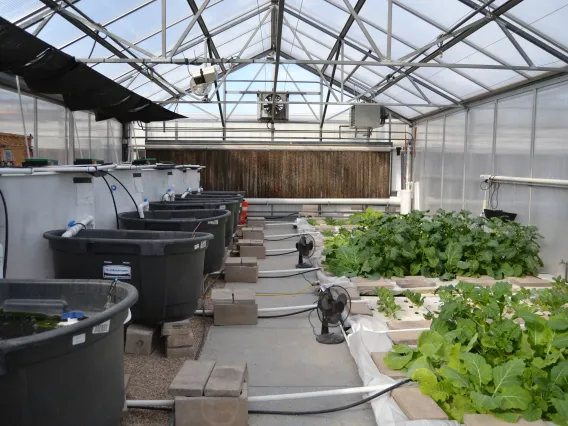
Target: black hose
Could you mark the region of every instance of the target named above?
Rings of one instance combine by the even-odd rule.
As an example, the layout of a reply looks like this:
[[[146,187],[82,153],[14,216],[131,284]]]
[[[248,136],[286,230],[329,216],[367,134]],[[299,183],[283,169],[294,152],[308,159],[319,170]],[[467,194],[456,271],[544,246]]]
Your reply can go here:
[[[118,212],[114,195],[113,191],[108,182],[105,176],[101,176],[105,182],[110,192],[112,199],[115,212],[116,221],[116,225],[117,229],[120,229],[119,224]]]
[[[123,188],[126,192],[132,201],[134,205],[136,211],[138,210],[138,206],[135,200],[130,192],[120,180],[110,173],[108,173],[108,175],[118,182]]]
[[[173,411],[173,406],[153,407],[142,407],[136,406],[138,407],[128,407],[127,406],[128,410],[137,409],[149,410],[158,411],[162,411],[169,412]]]
[[[265,238],[263,239],[268,242],[275,241],[273,242],[282,241],[295,238],[300,237],[303,235],[301,234],[296,234],[294,235],[278,239],[271,239]]]
[[[312,415],[332,413],[356,407],[366,403],[395,389],[407,383],[411,382],[411,379],[405,379],[400,381],[386,389],[382,390],[359,401],[347,405],[321,410],[300,411],[260,410],[249,410],[248,413],[251,414],[283,415]]]
[[[310,272],[314,272],[317,270],[315,269],[313,270],[312,270],[304,272],[300,272],[288,275],[278,276],[271,276],[261,277],[264,278],[283,278],[292,277],[300,275],[303,275]],[[267,272],[269,271],[265,271],[263,272]]]
[[[306,309],[290,313],[276,315],[268,316],[258,316],[258,318],[266,319],[269,318],[278,318],[291,316],[307,312],[317,309],[317,306],[315,306]]]
[[[3,274],[3,278],[6,279],[7,267],[8,257],[9,235],[9,219],[8,217],[7,204],[3,193],[0,189],[0,196],[2,200],[3,204],[3,208],[5,217],[5,240],[4,249],[3,270],[2,268]]]

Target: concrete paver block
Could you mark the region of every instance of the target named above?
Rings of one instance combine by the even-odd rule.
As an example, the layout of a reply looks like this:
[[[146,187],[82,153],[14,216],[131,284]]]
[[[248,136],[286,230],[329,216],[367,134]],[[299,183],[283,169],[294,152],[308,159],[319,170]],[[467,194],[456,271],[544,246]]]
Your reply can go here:
[[[248,390],[245,382],[241,395],[237,397],[196,397],[188,398],[179,396],[175,398],[175,426],[248,426]]]
[[[397,379],[400,378],[406,378],[407,376],[401,371],[393,370],[387,367],[382,359],[387,355],[387,352],[372,352],[371,357],[381,374]]]
[[[252,304],[256,303],[256,294],[253,290],[247,289],[234,289],[233,292],[234,303],[239,304],[239,303]]]
[[[173,322],[167,322],[162,325],[161,334],[165,336],[177,334],[188,334],[191,332],[189,319]]]
[[[266,224],[265,219],[264,217],[249,217],[247,220],[247,225],[250,227],[256,228],[260,228],[264,229]]]
[[[209,397],[237,397],[241,395],[243,382],[247,381],[247,365],[243,363],[225,364],[217,363],[214,367],[204,389],[204,396]]]
[[[510,425],[512,424],[500,420],[489,414],[464,414],[464,426],[503,426]],[[520,426],[545,426],[546,424],[544,421],[540,420],[532,422],[527,421],[521,418],[513,425]]]
[[[409,420],[448,420],[448,416],[446,414],[436,403],[430,396],[423,395],[418,387],[401,387],[392,391],[391,395],[404,413],[405,413]]]
[[[260,259],[265,259],[266,257],[266,248],[262,245],[241,245],[240,249],[240,253],[241,257],[252,257]]]
[[[211,292],[211,300],[214,305],[219,304],[233,304],[233,292],[231,289],[223,288],[214,288]]]
[[[166,357],[169,358],[193,358],[195,354],[193,346],[185,346],[183,347],[166,347]]]
[[[258,266],[226,266],[225,271],[225,282],[233,282],[256,283],[258,280]]]
[[[407,276],[403,278],[398,277],[394,278],[397,285],[402,288],[416,288],[435,287],[435,284],[431,281],[422,276]]]
[[[356,302],[358,303],[353,303],[351,304],[350,315],[367,315],[371,316],[373,315],[373,311],[369,308],[367,303],[362,303]]]
[[[243,240],[244,239],[256,240],[259,239],[264,240],[264,231],[262,228],[254,227],[246,227],[242,229]]]
[[[184,334],[172,335],[166,336],[166,347],[171,348],[188,347],[193,346],[194,342],[194,337],[193,332],[189,334]]]
[[[361,298],[359,292],[356,288],[346,288],[347,291],[352,301],[355,300],[361,300]]]
[[[361,295],[375,295],[375,287],[387,288],[392,289],[394,285],[394,283],[390,281],[382,279],[378,280],[373,280],[361,277],[354,277],[349,280],[356,285],[357,289]]]
[[[412,329],[425,328],[429,328],[431,324],[432,320],[401,320],[399,321],[395,320],[391,320],[387,322],[387,324],[389,329],[393,330]]]
[[[226,259],[225,264],[227,266],[240,266],[241,264],[241,260],[240,258],[236,258],[230,257]]]
[[[258,307],[256,303],[250,304],[246,303],[229,304],[214,305],[214,325],[218,326],[235,325],[256,325],[258,322]]]
[[[203,396],[204,389],[207,382],[216,363],[213,361],[206,361],[188,360],[183,365],[171,383],[168,389],[168,394],[172,396],[196,397]]]
[[[458,276],[455,278],[459,281],[461,281],[478,285],[485,286],[493,286],[497,281],[491,277],[486,275],[477,278],[467,277]]]
[[[241,256],[241,265],[244,266],[256,266],[258,263],[258,261],[256,257],[251,257]]]
[[[418,338],[422,331],[403,331],[397,332],[387,333],[393,344],[408,345],[417,345]]]
[[[511,284],[516,285],[522,287],[552,287],[552,283],[549,281],[541,279],[537,277],[527,276],[523,278],[517,277],[508,277],[505,279],[511,283]]]
[[[146,355],[150,355],[153,349],[153,345],[155,341],[156,331],[156,327],[151,327],[137,324],[133,324],[128,326],[126,334],[125,353],[129,354]]]

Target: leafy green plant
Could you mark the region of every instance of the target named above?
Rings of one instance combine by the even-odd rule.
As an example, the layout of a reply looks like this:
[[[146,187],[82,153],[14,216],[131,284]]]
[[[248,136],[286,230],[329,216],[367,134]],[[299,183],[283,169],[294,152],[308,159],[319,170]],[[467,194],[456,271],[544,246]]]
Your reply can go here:
[[[333,274],[340,276],[386,277],[412,275],[421,275],[449,280],[456,276],[477,277],[483,274],[499,279],[510,276],[536,275],[542,262],[539,256],[540,247],[538,242],[541,237],[536,227],[521,225],[515,222],[504,222],[498,218],[476,217],[465,211],[447,213],[439,209],[432,217],[417,211],[404,215],[388,215],[368,209],[365,213],[354,214],[350,219],[351,223],[360,225],[349,235],[345,237],[340,249],[327,242],[324,252],[326,265]],[[348,251],[349,262],[345,263],[345,255]]]
[[[420,307],[424,305],[424,298],[421,294],[416,292],[412,292],[411,290],[407,290],[404,292],[404,296],[414,305]]]
[[[326,217],[324,218],[325,224],[332,226],[335,226],[336,224],[336,220],[331,217]]]
[[[323,236],[326,237],[333,237],[334,234],[332,230],[328,229],[324,229],[320,231]]]
[[[568,425],[568,307],[568,287],[565,281],[557,278],[553,289],[542,291],[523,291],[513,294],[511,285],[501,281],[491,288],[481,287],[466,283],[443,287],[437,291],[443,304],[439,314],[433,321],[430,330],[420,333],[417,350],[403,345],[395,345],[383,360],[389,368],[405,371],[408,376],[419,383],[422,393],[431,396],[450,417],[461,422],[466,413],[489,413],[504,421],[515,422],[521,417],[529,421],[545,419],[564,426]],[[548,320],[543,317],[542,308],[549,309]],[[561,301],[551,303],[552,293]]]
[[[378,311],[384,313],[387,317],[391,317],[395,318],[395,313],[401,309],[401,308],[395,301],[392,291],[386,288],[376,287],[375,292],[378,297],[377,303]]]
[[[308,218],[307,221],[308,224],[312,226],[317,226],[318,224],[318,223],[315,219],[311,218]]]

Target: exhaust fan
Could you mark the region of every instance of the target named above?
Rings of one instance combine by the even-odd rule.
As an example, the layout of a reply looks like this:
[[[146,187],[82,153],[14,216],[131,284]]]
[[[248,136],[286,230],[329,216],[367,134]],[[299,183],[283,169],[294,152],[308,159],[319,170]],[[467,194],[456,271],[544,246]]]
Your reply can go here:
[[[288,108],[289,94],[282,92],[276,92],[273,99],[273,92],[259,92],[257,96],[258,103],[258,121],[265,122],[272,122],[272,117],[273,107],[274,105],[274,121],[285,122],[289,120]]]

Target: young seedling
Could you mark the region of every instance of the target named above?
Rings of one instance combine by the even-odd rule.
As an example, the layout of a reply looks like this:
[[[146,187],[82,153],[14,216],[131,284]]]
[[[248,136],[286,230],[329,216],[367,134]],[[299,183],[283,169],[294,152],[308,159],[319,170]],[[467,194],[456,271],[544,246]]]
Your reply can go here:
[[[396,318],[394,314],[402,308],[395,302],[394,294],[387,288],[376,287],[375,292],[378,297],[377,303],[378,311],[384,313],[388,317]]]

